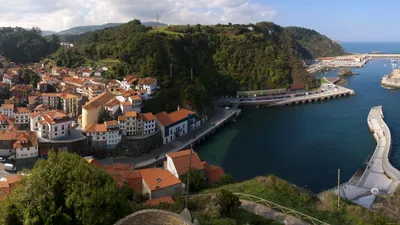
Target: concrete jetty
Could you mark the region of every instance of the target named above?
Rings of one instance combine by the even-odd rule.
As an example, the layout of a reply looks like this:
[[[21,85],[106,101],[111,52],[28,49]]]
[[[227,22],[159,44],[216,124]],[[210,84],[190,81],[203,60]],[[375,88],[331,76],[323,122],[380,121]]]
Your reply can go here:
[[[381,85],[386,87],[395,88],[400,88],[400,69],[394,69],[392,73],[383,77],[381,81]]]
[[[249,97],[227,98],[221,99],[217,102],[220,104],[236,104],[250,106],[257,106],[261,105],[265,107],[284,106],[312,103],[315,102],[320,102],[325,100],[338,98],[341,97],[355,95],[354,90],[332,84],[326,91],[322,92],[307,92],[307,94],[303,93],[303,96],[293,96],[293,94],[286,94],[278,96],[268,97],[269,96],[263,97]]]
[[[384,116],[383,115],[382,106],[377,106],[372,108],[368,116],[367,122],[370,130],[377,143],[375,150],[373,154],[362,172],[358,171],[356,173],[349,181],[340,186],[340,192],[341,196],[369,209],[372,209],[372,206],[377,196],[394,192],[400,183],[400,171],[391,165],[389,160],[391,149],[391,134],[387,124],[383,121]],[[334,188],[333,191],[337,194],[337,188]]]

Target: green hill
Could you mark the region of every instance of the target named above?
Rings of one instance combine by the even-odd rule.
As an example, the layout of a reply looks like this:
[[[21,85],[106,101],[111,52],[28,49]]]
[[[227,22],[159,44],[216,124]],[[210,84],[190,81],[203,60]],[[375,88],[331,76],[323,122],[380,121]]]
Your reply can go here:
[[[53,57],[59,66],[76,66],[85,59],[89,58],[94,61],[105,59],[117,59],[121,62],[113,67],[106,77],[120,79],[127,74],[134,72],[138,72],[144,75],[150,75],[159,79],[162,89],[160,98],[161,104],[168,110],[175,109],[177,105],[185,106],[201,111],[207,109],[213,97],[228,95],[234,95],[239,90],[253,90],[288,87],[292,83],[303,83],[311,88],[317,85],[316,81],[303,67],[301,60],[307,50],[314,57],[320,56],[297,41],[293,33],[273,23],[263,22],[252,25],[219,25],[207,26],[203,25],[187,26],[173,26],[154,29],[144,26],[138,19],[122,25],[76,36],[71,36],[71,40],[79,47],[73,50],[60,49]],[[170,78],[170,63],[173,68],[173,74]],[[190,73],[192,67],[194,74],[192,79]],[[320,46],[319,42],[315,42],[315,46]],[[309,37],[305,33],[304,40]]]
[[[41,30],[32,28],[34,29],[29,30],[22,28],[2,27],[0,30],[0,55],[2,55],[14,62],[19,63],[37,62],[43,58],[56,51],[59,47],[59,40],[57,36],[53,35],[46,39],[41,34]]]

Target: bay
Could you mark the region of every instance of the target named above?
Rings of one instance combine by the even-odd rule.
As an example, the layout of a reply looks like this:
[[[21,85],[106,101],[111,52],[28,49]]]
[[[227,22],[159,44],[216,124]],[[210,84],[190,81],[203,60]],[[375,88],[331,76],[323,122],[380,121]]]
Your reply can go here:
[[[236,180],[240,181],[264,175],[273,174],[299,186],[306,187],[315,192],[319,192],[334,187],[337,183],[337,168],[341,169],[341,178],[343,182],[348,180],[361,165],[368,155],[373,154],[376,144],[367,127],[367,115],[373,106],[382,105],[386,121],[392,133],[392,149],[391,162],[395,167],[400,168],[400,90],[389,90],[381,87],[380,82],[382,76],[392,71],[389,60],[375,59],[359,70],[361,74],[349,77],[347,87],[355,90],[356,95],[317,103],[285,107],[269,108],[243,108],[243,114],[236,122],[227,126],[195,149],[198,153],[201,159],[220,166]],[[338,70],[325,74],[319,73],[316,77],[337,77]]]

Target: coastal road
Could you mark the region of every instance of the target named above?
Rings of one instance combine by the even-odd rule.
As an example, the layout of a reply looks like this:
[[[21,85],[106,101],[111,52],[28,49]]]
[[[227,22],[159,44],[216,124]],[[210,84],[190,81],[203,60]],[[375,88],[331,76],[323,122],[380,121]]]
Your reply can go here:
[[[211,118],[199,128],[188,132],[186,135],[179,137],[173,141],[166,144],[145,154],[138,157],[111,157],[99,160],[98,161],[103,164],[107,165],[111,165],[115,163],[133,164],[135,168],[139,168],[147,166],[152,164],[165,158],[165,154],[181,150],[195,139],[210,131],[212,129],[217,125],[221,123],[226,119],[236,113],[236,107],[228,110],[221,108],[217,108],[215,112],[215,116]]]

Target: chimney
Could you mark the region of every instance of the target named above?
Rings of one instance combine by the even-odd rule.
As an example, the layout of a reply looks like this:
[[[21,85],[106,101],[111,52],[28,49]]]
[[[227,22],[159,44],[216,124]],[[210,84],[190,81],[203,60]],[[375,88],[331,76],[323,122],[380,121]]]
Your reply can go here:
[[[181,110],[180,109],[180,106],[178,104],[177,111]]]

